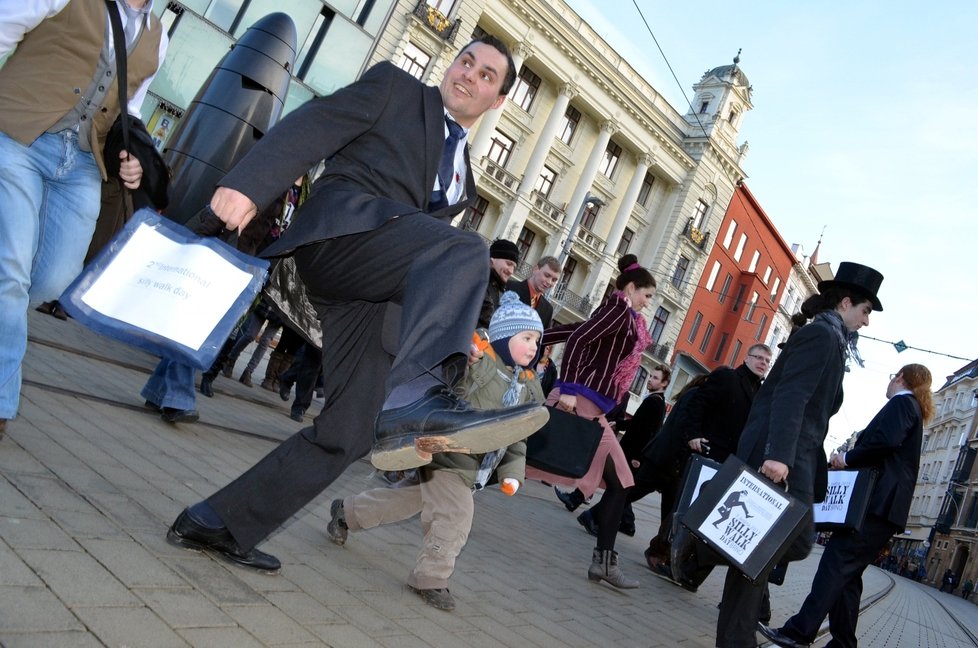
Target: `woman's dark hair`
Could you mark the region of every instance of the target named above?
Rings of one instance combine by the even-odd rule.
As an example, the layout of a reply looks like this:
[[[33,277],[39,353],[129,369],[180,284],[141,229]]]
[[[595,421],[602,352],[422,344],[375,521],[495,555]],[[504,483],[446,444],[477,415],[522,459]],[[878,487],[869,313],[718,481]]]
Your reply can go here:
[[[808,319],[813,318],[817,313],[822,311],[833,310],[841,303],[844,298],[848,297],[854,306],[864,302],[870,302],[871,298],[859,291],[843,287],[835,286],[827,288],[819,294],[814,295],[806,300],[801,307],[801,314]]]
[[[636,288],[645,288],[657,286],[655,279],[648,270],[638,264],[638,258],[633,254],[625,254],[618,262],[618,266],[620,273],[615,283],[615,287],[620,291],[629,283],[633,283]]]

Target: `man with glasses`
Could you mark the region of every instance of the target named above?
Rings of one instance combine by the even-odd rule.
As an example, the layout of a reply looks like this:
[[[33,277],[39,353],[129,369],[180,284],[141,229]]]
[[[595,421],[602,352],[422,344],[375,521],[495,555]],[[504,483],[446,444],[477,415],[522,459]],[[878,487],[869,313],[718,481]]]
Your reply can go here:
[[[710,373],[703,384],[691,394],[687,417],[686,437],[690,449],[721,463],[735,451],[756,394],[770,366],[772,357],[771,349],[766,344],[755,344],[749,348],[743,363],[738,368],[721,367]],[[657,574],[669,577],[686,589],[694,591],[711,572],[712,566],[697,567],[693,547],[695,542],[684,528],[680,526],[670,546],[670,559],[668,563],[661,555],[661,544],[657,545],[654,538],[646,557],[649,567]]]
[[[766,344],[756,344],[750,347],[743,363],[736,369],[722,367],[713,371],[692,398],[687,438],[691,449],[721,463],[736,449],[754,397],[771,364],[772,352]]]

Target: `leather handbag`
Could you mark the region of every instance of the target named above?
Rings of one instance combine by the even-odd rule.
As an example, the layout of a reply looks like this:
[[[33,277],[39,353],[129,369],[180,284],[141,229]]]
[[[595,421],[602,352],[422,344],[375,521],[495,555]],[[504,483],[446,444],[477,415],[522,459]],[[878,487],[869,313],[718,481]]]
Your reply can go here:
[[[603,427],[595,420],[590,420],[547,405],[550,415],[547,424],[527,439],[526,462],[533,467],[560,476],[572,478],[579,478],[586,474],[595,455],[603,433]]]

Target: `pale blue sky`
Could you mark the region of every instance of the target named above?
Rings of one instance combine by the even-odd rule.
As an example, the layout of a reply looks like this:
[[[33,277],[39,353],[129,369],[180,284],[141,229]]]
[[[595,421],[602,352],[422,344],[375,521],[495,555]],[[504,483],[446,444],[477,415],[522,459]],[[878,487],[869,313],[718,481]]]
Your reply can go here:
[[[754,109],[745,116],[739,141],[751,144],[743,165],[750,188],[788,243],[800,243],[811,253],[825,226],[819,261],[857,261],[877,268],[885,277],[880,295],[885,311],[874,315],[864,335],[967,358],[978,358],[978,314],[973,257],[978,255],[978,209],[974,193],[978,183],[978,43],[978,4],[975,0],[930,3],[857,0],[813,2],[716,2],[685,3],[638,0],[639,6],[682,85],[678,87],[631,0],[569,0],[568,3],[683,114],[693,85],[707,69],[727,64],[742,47],[740,66],[752,84]],[[845,379],[846,403],[831,425],[830,439],[836,441],[863,427],[883,403],[888,374],[913,361],[931,368],[936,388],[966,361],[910,351],[899,354],[889,345],[865,339],[860,344],[867,367],[854,369]]]

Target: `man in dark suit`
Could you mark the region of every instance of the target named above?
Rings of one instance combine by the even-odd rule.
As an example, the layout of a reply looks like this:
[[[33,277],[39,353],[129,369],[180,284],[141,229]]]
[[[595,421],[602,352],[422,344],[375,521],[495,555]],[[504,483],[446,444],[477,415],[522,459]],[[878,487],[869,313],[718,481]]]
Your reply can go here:
[[[764,344],[755,344],[749,348],[744,361],[738,368],[720,367],[710,373],[707,379],[691,398],[688,417],[687,438],[691,449],[721,463],[735,451],[756,394],[769,367],[772,355],[770,348]]]
[[[547,421],[546,409],[535,405],[477,413],[450,389],[463,373],[487,279],[489,253],[479,235],[453,228],[449,221],[477,196],[464,140],[468,130],[486,110],[501,106],[516,76],[506,45],[491,36],[467,44],[446,71],[440,87],[427,86],[390,63],[377,64],[356,82],[327,97],[312,99],[280,122],[221,181],[209,206],[227,229],[241,229],[300,175],[323,159],[326,165],[292,226],[263,254],[270,256],[295,255],[297,270],[320,317],[323,333],[324,407],[312,426],[300,431],[219,492],[183,511],[168,531],[169,542],[187,548],[209,550],[237,564],[271,573],[280,568],[278,559],[254,547],[323,491],[354,461],[373,449],[371,460],[380,470],[406,469],[428,463],[432,452],[452,450],[480,452],[503,447],[532,433]]]
[[[555,285],[560,275],[561,270],[558,259],[552,256],[545,256],[540,259],[533,268],[529,277],[522,281],[510,279],[506,289],[516,292],[524,303],[534,308],[540,316],[545,330],[550,327],[553,319],[553,306],[545,297],[546,292]]]
[[[820,294],[807,299],[801,310],[814,319],[792,335],[755,397],[736,451],[737,457],[775,483],[787,482],[786,489],[808,511],[800,529],[783,556],[785,561],[802,560],[811,550],[814,534],[811,505],[823,499],[826,487],[827,461],[822,445],[827,434],[829,420],[840,408],[843,400],[842,381],[848,359],[859,360],[856,331],[869,323],[870,313],[883,310],[877,292],[884,277],[870,267],[842,261],[834,279],[820,282],[818,286]],[[756,632],[767,584],[766,576],[752,583],[730,566],[726,576],[716,631],[716,645],[720,648],[744,648],[756,646]]]
[[[931,374],[925,366],[911,363],[892,376],[886,391],[888,401],[858,438],[852,450],[832,456],[832,468],[873,468],[879,472],[871,494],[866,516],[860,530],[838,530],[833,532],[820,561],[811,589],[800,610],[779,629],[760,626],[761,633],[778,645],[792,647],[811,644],[827,615],[833,640],[828,644],[834,648],[855,648],[857,642],[855,634],[862,588],[862,573],[872,563],[892,536],[904,529],[909,513],[919,469],[923,424],[933,410],[931,399]]]

